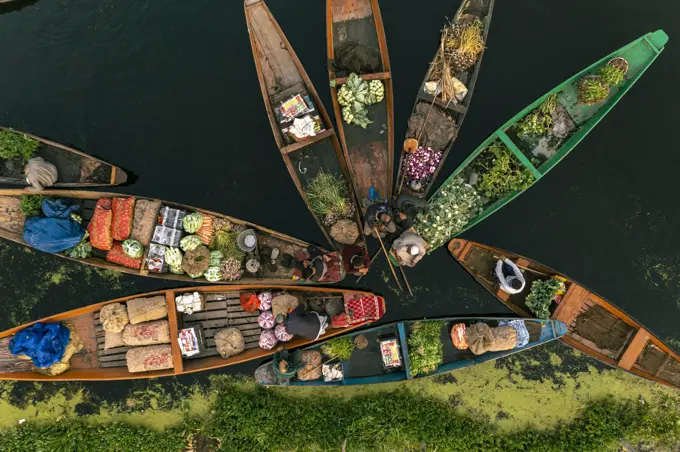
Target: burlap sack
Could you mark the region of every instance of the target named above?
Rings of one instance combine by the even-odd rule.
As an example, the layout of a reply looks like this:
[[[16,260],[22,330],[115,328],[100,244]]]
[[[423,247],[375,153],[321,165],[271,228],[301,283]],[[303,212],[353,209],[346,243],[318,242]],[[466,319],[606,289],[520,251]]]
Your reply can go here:
[[[349,219],[343,219],[336,222],[331,228],[330,234],[333,239],[340,243],[349,245],[355,243],[359,236],[359,230],[357,224],[353,221]]]
[[[127,302],[127,308],[130,324],[137,324],[143,322],[161,319],[167,316],[168,312],[165,296],[161,295],[153,297],[132,299]]]
[[[476,323],[469,327],[466,331],[467,340],[469,348],[475,355],[480,355],[484,353],[489,352],[509,350],[515,348],[517,344],[517,332],[512,326],[504,326],[493,328],[484,323]]]
[[[30,159],[26,167],[26,177],[27,181],[34,191],[39,191],[46,187],[50,187],[56,183],[58,178],[58,170],[54,164],[44,161],[44,159],[40,157]]]
[[[173,369],[173,363],[172,350],[170,345],[156,345],[153,346],[134,348],[127,351],[126,356],[128,371],[132,373],[169,369]]]
[[[301,362],[305,367],[299,370],[297,374],[298,379],[302,381],[307,381],[319,379],[322,375],[322,361],[321,352],[313,350],[302,351]]]
[[[275,318],[280,314],[285,317],[296,308],[299,304],[298,298],[292,295],[288,294],[282,294],[284,295],[279,295],[273,298],[272,303],[272,312]]]
[[[83,348],[84,344],[82,340],[75,331],[75,328],[69,326],[70,334],[69,341],[65,349],[64,354],[59,362],[55,363],[48,367],[44,368],[37,368],[36,372],[50,376],[55,376],[64,372],[70,368],[70,360],[72,356]]]
[[[111,348],[120,347],[125,345],[123,339],[122,332],[111,332],[105,331],[105,340],[104,349],[107,350]]]
[[[128,312],[124,304],[118,303],[111,303],[101,308],[100,313],[100,320],[105,331],[116,332],[122,332],[125,327],[129,322]]]
[[[137,240],[143,244],[146,248],[150,244],[157,221],[158,213],[161,206],[161,201],[137,200],[135,204],[132,231],[130,235],[130,238]]]
[[[226,328],[218,331],[214,337],[216,348],[224,360],[238,354],[245,350],[245,340],[241,332],[236,328]]]
[[[169,324],[167,320],[157,320],[159,321],[147,322],[135,325],[131,324],[127,325],[123,331],[123,341],[126,346],[135,346],[152,345],[170,343],[170,335]]]

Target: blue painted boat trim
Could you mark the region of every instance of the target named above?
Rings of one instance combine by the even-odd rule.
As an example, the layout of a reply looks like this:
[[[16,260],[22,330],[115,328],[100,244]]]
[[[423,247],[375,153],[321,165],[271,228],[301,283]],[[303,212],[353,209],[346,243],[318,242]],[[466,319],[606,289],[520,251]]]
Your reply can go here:
[[[399,334],[401,350],[402,350],[402,357],[404,360],[405,372],[408,380],[413,379],[413,377],[410,371],[410,361],[405,326],[403,322],[399,322],[397,326]]]

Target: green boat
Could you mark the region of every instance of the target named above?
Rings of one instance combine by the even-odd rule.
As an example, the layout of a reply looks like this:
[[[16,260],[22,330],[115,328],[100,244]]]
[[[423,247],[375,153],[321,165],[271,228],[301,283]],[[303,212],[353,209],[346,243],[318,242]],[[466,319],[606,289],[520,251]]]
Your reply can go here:
[[[429,199],[427,218],[416,224],[415,229],[431,246],[430,251],[477,224],[510,202],[543,177],[574,149],[628,91],[663,50],[669,38],[664,31],[660,30],[645,35],[587,67],[535,101],[504,124],[481,144],[450,176]],[[491,165],[497,165],[498,156],[506,158],[506,171],[503,175],[512,173],[514,183],[504,185],[484,178]],[[611,78],[612,67],[618,68],[624,78]]]

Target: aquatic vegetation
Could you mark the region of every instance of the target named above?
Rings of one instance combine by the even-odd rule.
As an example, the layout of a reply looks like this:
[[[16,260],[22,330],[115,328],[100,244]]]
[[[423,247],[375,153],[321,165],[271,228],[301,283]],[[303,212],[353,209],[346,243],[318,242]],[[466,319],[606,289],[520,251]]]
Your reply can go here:
[[[589,76],[582,79],[579,83],[579,100],[587,105],[591,105],[602,101],[606,99],[609,93],[609,89],[608,85],[604,83],[600,77],[594,76]]]
[[[607,85],[612,86],[620,84],[624,78],[624,70],[619,67],[611,65],[605,65],[600,69],[599,74],[602,81],[604,83]]]
[[[557,106],[557,94],[551,94],[546,99],[539,107],[525,117],[517,126],[518,135],[523,136],[529,136],[533,137],[545,134],[549,131],[553,123],[552,117],[556,110]]]
[[[516,191],[526,189],[536,180],[531,172],[519,162],[505,145],[497,142],[494,142],[484,151],[477,158],[473,164],[475,169],[480,170],[482,173],[475,187],[481,194],[493,201],[494,201]]]

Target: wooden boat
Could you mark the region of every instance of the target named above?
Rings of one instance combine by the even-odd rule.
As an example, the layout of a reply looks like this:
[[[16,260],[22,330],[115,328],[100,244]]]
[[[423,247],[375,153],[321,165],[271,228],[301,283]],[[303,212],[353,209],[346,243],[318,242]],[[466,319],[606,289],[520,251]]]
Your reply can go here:
[[[412,113],[416,114],[419,104],[427,105],[427,109],[437,109],[451,118],[456,125],[457,133],[442,149],[432,148],[436,151],[441,150],[443,154],[435,172],[422,187],[421,191],[414,191],[409,188],[403,172],[404,161],[407,154],[403,148],[400,155],[396,191],[398,195],[402,193],[420,198],[427,198],[439,173],[449,153],[458,134],[469,109],[484,54],[484,49],[479,54],[474,65],[469,69],[456,74],[456,78],[462,82],[467,87],[468,91],[462,102],[451,100],[443,101],[440,95],[430,95],[425,89],[425,84],[431,80],[432,65],[440,54],[439,47],[424,79],[419,88]],[[486,44],[491,22],[493,9],[495,5],[495,0],[468,0],[461,3],[451,23],[453,25],[467,24],[477,21],[481,22],[483,28],[482,37]],[[425,147],[431,147],[429,143],[425,141],[419,144]],[[407,136],[407,138],[419,138]]]
[[[0,380],[47,381],[125,380],[179,375],[224,367],[270,356],[279,349],[287,349],[304,346],[314,342],[298,336],[287,342],[280,342],[274,350],[262,350],[258,344],[261,331],[258,321],[258,313],[252,314],[242,310],[239,300],[240,293],[244,291],[260,291],[285,292],[310,301],[335,297],[347,300],[357,296],[374,295],[367,292],[349,290],[306,287],[257,285],[253,286],[202,286],[193,288],[164,290],[116,299],[69,311],[39,320],[43,323],[61,322],[73,329],[84,343],[84,348],[70,359],[71,369],[57,376],[47,376],[30,370],[32,363],[12,356],[8,349],[9,340],[15,335],[36,322],[29,323],[0,333],[0,370]],[[104,332],[99,319],[99,312],[103,306],[112,303],[124,303],[131,299],[161,295],[166,297],[173,361],[173,368],[148,372],[130,373],[126,365],[125,354],[131,347],[123,346],[104,350]],[[217,331],[226,327],[234,327],[240,330],[246,342],[245,351],[225,360],[218,354],[213,337]],[[206,341],[206,349],[199,354],[188,358],[182,356],[177,339],[179,330],[186,326],[200,324]],[[196,291],[205,296],[207,308],[191,315],[176,311],[175,296]],[[319,339],[324,339],[348,332],[362,324],[342,328],[329,328]]]
[[[669,37],[661,30],[652,33],[648,33],[598,61],[570,78],[538,99],[508,121],[482,143],[449,177],[428,200],[429,204],[435,203],[441,192],[460,178],[466,183],[472,176],[476,159],[492,145],[504,146],[511,152],[520,168],[526,168],[533,177],[531,185],[543,177],[574,149],[577,145],[604,117],[628,91],[662,52]],[[517,127],[525,117],[535,111],[553,94],[556,94],[557,108],[565,111],[575,127],[564,139],[558,139],[551,134],[542,136],[538,139],[525,139],[518,135]],[[582,78],[595,74],[605,65],[613,59],[620,57],[625,58],[629,64],[623,83],[610,87],[608,97],[602,102],[591,105],[587,105],[579,101],[579,82]],[[480,214],[470,220],[456,235],[460,234],[482,221],[520,195],[524,190],[520,189],[495,199],[486,201]]]
[[[603,298],[562,274],[550,268],[522,256],[481,244],[460,239],[454,239],[447,246],[455,259],[483,286],[514,312],[523,317],[535,317],[526,305],[525,301],[534,281],[547,279],[556,275],[565,279],[566,291],[558,305],[553,303],[550,310],[552,320],[558,320],[569,326],[561,341],[611,366],[620,368],[642,377],[680,389],[680,356],[672,351],[639,322]],[[500,255],[509,258],[522,269],[526,282],[525,289],[519,294],[509,295],[501,290],[493,273]]]
[[[349,198],[354,207],[353,219],[357,222],[357,226],[362,230],[358,207],[349,181],[346,162],[330,119],[319,98],[317,92],[290,44],[263,0],[245,0],[244,7],[255,64],[266,109],[275,139],[287,168],[301,196],[330,243],[338,250],[343,246],[331,237],[330,228],[324,224],[324,219],[312,210],[305,188],[322,172],[333,174],[345,182]],[[282,125],[281,105],[295,95],[300,95],[310,109],[309,114],[313,116],[320,130],[315,135],[304,139],[298,139],[288,132],[290,121]]]
[[[256,232],[258,248],[255,253],[263,246],[279,248],[280,252],[295,256],[295,252],[307,247],[308,243],[261,226],[221,214],[202,209],[171,202],[161,201],[162,205],[194,212],[198,212],[218,218],[223,218],[243,227],[252,229]],[[0,190],[0,237],[11,240],[22,245],[29,246],[23,239],[23,233],[25,217],[19,208],[20,198],[27,193],[19,189],[12,190]],[[92,257],[85,259],[74,259],[61,253],[56,254],[61,257],[102,268],[130,274],[194,283],[208,283],[206,279],[200,278],[194,279],[185,274],[179,275],[168,273],[158,273],[146,271],[144,266],[139,270],[125,267],[105,260],[106,252],[94,249]],[[51,196],[70,199],[81,206],[79,213],[83,219],[83,224],[86,228],[92,218],[97,200],[101,198],[112,198],[121,197],[121,194],[89,191],[45,190],[41,194]],[[276,271],[271,271],[267,265],[262,265],[259,271],[254,276],[247,276],[235,281],[220,281],[219,284],[292,284],[305,283],[301,280],[292,281],[293,271],[280,265]],[[261,256],[253,254],[255,258],[262,260]],[[136,199],[150,199],[137,197]]]
[[[369,192],[372,187],[381,199],[391,199],[393,182],[394,138],[393,128],[394,124],[392,83],[386,39],[379,7],[377,0],[326,0],[327,51],[329,61],[333,61],[345,44],[355,44],[371,49],[379,56],[380,66],[376,72],[358,74],[365,80],[382,80],[385,91],[385,100],[368,107],[368,116],[372,123],[365,128],[344,123],[337,95],[338,90],[346,82],[349,72],[336,72],[329,66],[329,75],[331,82],[331,94],[340,139],[349,167],[357,199],[361,202],[365,199],[369,200]]]
[[[35,153],[35,157],[40,157],[56,166],[58,171],[58,180],[54,187],[61,187],[82,188],[102,186],[112,186],[122,184],[127,181],[127,175],[124,171],[117,167],[77,150],[52,141],[22,132],[15,132],[29,137],[40,142],[40,145]],[[0,183],[23,185],[28,185],[24,173],[24,162],[18,160],[6,161],[0,168]],[[13,130],[0,126],[0,130]]]
[[[344,378],[340,380],[325,382],[323,378],[301,382],[296,376],[290,379],[277,377],[273,372],[268,372],[274,362],[268,362],[259,367],[255,374],[257,382],[264,385],[317,386],[339,386],[383,383],[407,380],[446,373],[508,356],[554,340],[562,336],[567,327],[559,321],[528,319],[522,319],[529,334],[529,341],[527,345],[504,351],[488,352],[477,356],[468,349],[460,350],[453,345],[450,335],[453,324],[464,323],[468,326],[480,322],[485,323],[492,327],[497,326],[499,321],[518,320],[509,318],[473,317],[447,317],[447,318],[397,322],[352,332],[344,335],[353,339],[360,335],[365,337],[368,343],[367,347],[361,350],[355,348],[349,360],[340,362]],[[414,350],[409,350],[408,341],[411,332],[410,327],[417,322],[438,322],[442,322],[440,337],[443,347],[443,362],[435,371],[426,375],[413,375],[411,371],[411,358]],[[380,341],[393,340],[397,342],[397,351],[391,354],[395,367],[386,367],[383,361]],[[320,350],[326,341],[302,348],[304,350]],[[334,363],[330,360],[324,363]]]

